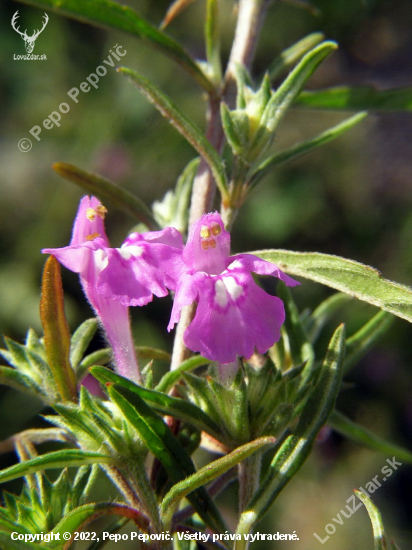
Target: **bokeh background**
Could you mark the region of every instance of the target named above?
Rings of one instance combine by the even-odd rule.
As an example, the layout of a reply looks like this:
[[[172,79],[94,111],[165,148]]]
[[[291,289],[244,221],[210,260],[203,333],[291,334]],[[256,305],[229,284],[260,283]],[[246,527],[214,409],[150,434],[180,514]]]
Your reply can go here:
[[[195,152],[126,80],[109,67],[97,90],[79,94],[77,105],[66,96],[107,58],[116,44],[128,51],[121,63],[145,75],[169,94],[187,116],[204,128],[205,100],[200,89],[180,68],[142,42],[121,33],[96,28],[49,13],[49,25],[37,40],[33,54],[47,54],[47,61],[17,61],[12,56],[25,54],[23,39],[11,28],[11,17],[19,9],[21,29],[38,29],[43,11],[9,0],[0,4],[0,121],[0,332],[22,342],[29,325],[41,334],[38,310],[40,281],[44,258],[39,251],[44,247],[60,247],[69,242],[72,223],[82,191],[58,176],[51,169],[52,162],[65,161],[102,175],[135,193],[149,205],[164,196]],[[252,194],[237,218],[233,232],[234,252],[273,247],[338,254],[376,267],[388,278],[409,285],[412,279],[412,113],[375,112],[364,122],[339,139],[298,160],[274,171]],[[408,0],[291,0],[275,3],[269,12],[258,48],[253,74],[260,75],[279,52],[310,32],[319,31],[339,43],[339,49],[316,72],[309,82],[310,89],[336,85],[375,85],[379,90],[412,85],[412,3]],[[322,545],[313,535],[325,536],[325,527],[345,505],[354,488],[364,485],[380,472],[387,457],[353,445],[327,429],[308,461],[284,492],[259,528],[259,532],[297,532],[300,541],[255,543],[256,550],[273,548],[320,549]],[[412,419],[411,326],[398,318],[380,345],[370,352],[347,378],[350,383],[339,399],[338,408],[382,437],[411,448]],[[405,464],[372,496],[382,512],[387,530],[403,550],[412,547],[412,468]],[[295,108],[285,117],[273,144],[278,150],[328,128],[344,118],[343,113]],[[171,303],[164,299],[133,313],[134,329],[138,342],[171,350],[172,338],[165,330]],[[0,440],[39,421],[33,419],[40,410],[40,404],[9,389],[0,388]],[[198,58],[204,58],[203,27],[205,1],[197,0],[170,25],[168,32]],[[343,523],[323,546],[336,550],[362,550],[373,547],[371,527],[364,508]],[[92,314],[81,292],[76,274],[63,272],[68,320],[72,330]],[[376,312],[370,305],[351,303],[336,315],[334,326],[345,320],[351,334]],[[135,222],[108,204],[107,231],[114,246],[118,246]],[[227,60],[234,29],[236,2],[221,0],[222,56]],[[295,294],[299,307],[312,309],[332,292],[319,285],[304,281]],[[169,4],[168,0],[131,0],[127,2],[155,25],[161,21]],[[72,107],[55,128],[41,131],[39,143],[28,132],[34,125],[38,125],[64,101]],[[236,488],[232,488],[225,503],[229,519],[236,505]],[[28,153],[20,152],[17,145],[21,138],[31,138],[34,147]],[[3,466],[13,463],[13,454],[1,456]],[[124,542],[106,548],[128,548]],[[167,367],[159,362],[159,373]]]

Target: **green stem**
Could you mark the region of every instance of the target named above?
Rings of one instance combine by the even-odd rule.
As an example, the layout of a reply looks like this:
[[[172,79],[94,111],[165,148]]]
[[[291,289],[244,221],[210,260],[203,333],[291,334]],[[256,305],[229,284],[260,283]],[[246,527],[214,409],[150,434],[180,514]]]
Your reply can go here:
[[[151,531],[158,534],[163,531],[158,504],[155,494],[150,484],[149,478],[148,478],[144,462],[140,460],[136,460],[131,468],[132,472],[129,478],[133,484],[145,511],[151,520]]]

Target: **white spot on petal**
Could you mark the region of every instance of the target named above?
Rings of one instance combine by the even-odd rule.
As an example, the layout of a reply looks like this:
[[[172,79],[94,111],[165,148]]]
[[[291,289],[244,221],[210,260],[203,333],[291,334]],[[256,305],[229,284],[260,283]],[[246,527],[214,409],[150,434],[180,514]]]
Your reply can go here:
[[[241,296],[244,294],[244,290],[242,286],[238,284],[234,277],[229,276],[217,280],[215,284],[215,301],[217,305],[223,308],[226,306],[230,299],[234,302]]]
[[[225,277],[223,280],[227,290],[232,300],[235,301],[241,296],[243,295],[244,291],[242,286],[238,284],[234,277]]]
[[[120,254],[125,260],[130,260],[133,256],[134,258],[142,256],[144,250],[143,247],[135,245],[130,245],[132,246],[126,246],[119,249],[118,250]]]
[[[224,283],[222,279],[218,279],[215,284],[215,301],[219,306],[223,308],[227,305],[228,301],[228,294]]]
[[[108,264],[108,260],[107,255],[104,250],[100,249],[99,249],[95,251],[94,256],[94,261],[97,272],[99,273],[105,269]]]

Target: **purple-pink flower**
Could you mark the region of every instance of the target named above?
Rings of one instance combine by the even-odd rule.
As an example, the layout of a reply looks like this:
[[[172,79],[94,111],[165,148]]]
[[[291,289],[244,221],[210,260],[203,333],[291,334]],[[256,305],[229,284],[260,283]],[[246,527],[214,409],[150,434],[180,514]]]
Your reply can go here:
[[[180,310],[196,301],[197,307],[194,318],[184,333],[184,343],[190,349],[200,353],[208,359],[222,363],[229,363],[235,361],[237,356],[250,357],[256,350],[264,354],[280,337],[280,330],[285,318],[283,302],[279,298],[269,295],[255,283],[252,274],[271,275],[280,279],[290,287],[300,284],[282,272],[276,265],[249,254],[230,255],[230,235],[225,229],[219,213],[211,213],[203,216],[192,226],[188,241],[183,251],[184,266],[178,279],[172,312],[168,330],[170,331],[180,318]]]
[[[97,198],[85,196],[81,200],[73,228],[72,238],[69,246],[55,249],[45,249],[41,252],[54,255],[65,267],[79,274],[85,294],[102,323],[113,351],[117,368],[120,374],[136,381],[142,381],[135,354],[129,319],[128,306],[145,305],[153,299],[153,295],[164,296],[168,294],[168,288],[174,289],[176,277],[181,265],[182,238],[179,232],[172,228],[167,228],[162,231],[142,233],[133,233],[128,237],[120,248],[111,248],[104,227],[104,218],[107,211]]]

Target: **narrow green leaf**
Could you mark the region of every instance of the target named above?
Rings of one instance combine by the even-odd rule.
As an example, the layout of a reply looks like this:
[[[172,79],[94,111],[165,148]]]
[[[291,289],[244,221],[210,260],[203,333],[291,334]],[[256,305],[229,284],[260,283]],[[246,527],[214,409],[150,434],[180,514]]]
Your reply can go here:
[[[46,262],[44,269],[42,281],[42,290],[40,306],[40,315],[44,333],[44,341],[48,363],[53,375],[60,396],[63,401],[70,401],[76,399],[77,395],[77,383],[74,371],[70,363],[69,355],[70,351],[70,334],[64,310],[64,304],[63,291],[60,272],[60,265],[55,257],[50,256]]]
[[[75,466],[81,466],[85,464],[104,463],[113,463],[113,459],[106,455],[100,453],[90,452],[74,449],[64,449],[57,451],[48,453],[15,465],[0,471],[0,483],[8,481],[40,471],[48,469],[61,468]]]
[[[346,372],[352,368],[375,344],[388,329],[392,324],[394,320],[394,316],[384,311],[380,311],[357,332],[347,340],[346,355],[344,365],[344,372]]]
[[[304,91],[295,99],[295,104],[313,108],[348,110],[391,110],[412,111],[412,88],[408,87],[389,90],[377,90],[373,87],[365,86],[363,87],[337,87],[316,91]]]
[[[366,494],[359,490],[354,490],[357,497],[362,501],[366,508],[370,518],[372,524],[374,537],[374,550],[387,550],[386,539],[383,524],[380,512],[370,499]]]
[[[335,430],[352,441],[363,446],[386,455],[395,455],[397,459],[402,460],[408,463],[412,463],[412,452],[388,441],[374,434],[364,427],[353,421],[335,409],[329,417],[328,424]]]
[[[280,492],[300,468],[309,454],[318,432],[324,424],[333,409],[340,385],[343,361],[345,341],[345,331],[342,324],[335,332],[330,342],[317,383],[303,409],[297,426],[291,435],[287,436],[285,440],[280,446],[275,455],[270,466],[268,473],[262,482],[260,488],[241,517],[238,532],[249,532],[255,523],[265,514]]]
[[[91,318],[82,323],[74,333],[71,339],[70,352],[70,362],[74,369],[76,369],[81,361],[92,339],[96,332],[98,327],[98,323],[96,318]]]
[[[109,384],[108,389],[110,397],[123,412],[126,417],[139,433],[148,448],[159,460],[166,470],[172,482],[177,483],[195,472],[195,468],[190,457],[172,433],[170,429],[160,417],[136,394],[131,393],[133,404]],[[205,489],[202,487],[193,492],[188,498],[198,514],[213,529],[218,531],[226,531],[225,526],[216,507]],[[124,388],[122,392],[128,392]]]
[[[88,192],[105,200],[109,200],[114,206],[145,224],[151,229],[154,230],[160,229],[154,219],[150,210],[140,199],[128,191],[102,177],[83,170],[73,165],[60,162],[53,164],[53,168],[59,175],[83,188]]]
[[[308,35],[303,38],[288,48],[281,52],[281,54],[273,61],[268,70],[269,77],[271,81],[277,79],[280,75],[291,67],[312,49],[324,40],[324,35],[319,32],[315,32]]]
[[[261,437],[238,448],[225,456],[214,461],[208,464],[189,477],[173,486],[163,499],[161,505],[161,514],[168,526],[176,509],[181,499],[196,489],[208,483],[219,476],[223,474],[246,458],[266,445],[272,445],[277,441],[272,437]]]
[[[11,540],[10,532],[6,532],[0,531],[0,546],[5,549],[12,550],[40,550],[41,547],[39,545],[32,542],[27,542],[20,540]]]
[[[206,58],[211,67],[214,81],[218,86],[221,81],[222,77],[222,71],[220,55],[220,43],[218,19],[219,13],[219,9],[218,0],[207,0],[205,30],[206,52]]]
[[[97,366],[91,368],[90,371],[102,384],[109,383],[117,384],[116,390],[127,398],[118,386],[120,386],[138,395],[154,409],[162,414],[173,416],[187,422],[202,431],[206,431],[218,439],[221,435],[219,427],[214,421],[197,406],[185,400],[172,397],[164,393],[144,388],[121,376],[106,368]]]
[[[109,364],[113,357],[112,348],[103,348],[105,349],[98,350],[84,357],[79,366],[78,371],[79,375],[85,371],[89,368],[94,365],[104,365]]]
[[[14,517],[18,514],[16,503],[16,497],[8,494],[6,491],[3,491],[3,498],[5,502],[6,508],[0,508],[0,530],[3,531],[4,530],[10,533],[11,532],[16,531],[16,527],[18,528],[20,527],[17,522],[9,518]],[[20,531],[24,533],[25,531],[24,526]],[[10,502],[13,497],[13,503]],[[11,509],[14,512],[10,513]]]
[[[182,135],[202,157],[208,165],[215,179],[223,198],[227,198],[228,194],[227,185],[227,180],[224,165],[219,155],[216,150],[207,139],[198,127],[188,120],[166,95],[155,86],[142,76],[136,72],[124,67],[120,67],[117,71],[126,76],[128,76],[137,87],[156,108]]]
[[[347,119],[313,138],[302,141],[283,151],[279,152],[263,161],[256,169],[251,176],[249,185],[251,189],[258,184],[273,168],[294,160],[299,157],[312,151],[318,147],[330,141],[339,137],[344,133],[352,128],[364,119],[368,115],[364,111]]]
[[[20,371],[26,374],[30,374],[30,370],[29,363],[27,356],[27,351],[24,345],[22,345],[7,337],[3,337],[8,350],[0,349],[0,355],[11,365]]]
[[[62,15],[95,25],[112,28],[131,34],[147,42],[178,63],[195,78],[200,85],[206,90],[213,93],[214,87],[191,56],[187,53],[181,45],[166,34],[153,26],[134,10],[128,6],[108,0],[24,0],[24,2],[41,8],[50,10]],[[121,46],[116,44],[108,56],[116,63],[115,53],[122,58],[128,52]]]
[[[335,42],[325,41],[306,54],[295,68],[282,83],[273,95],[266,108],[261,119],[259,128],[250,149],[256,151],[256,156],[260,153],[268,139],[268,136],[272,135],[289,107],[298,95],[304,85],[322,61],[336,49],[337,45]]]
[[[183,373],[193,370],[198,367],[207,365],[211,361],[199,355],[196,355],[186,360],[176,369],[172,371],[167,372],[162,378],[155,388],[157,391],[167,393],[181,378]]]
[[[368,495],[359,490],[354,490],[357,497],[362,501],[366,508],[372,524],[374,539],[374,550],[394,550],[399,549],[397,545],[392,541],[389,541],[386,537],[382,520],[381,515],[378,509],[374,504]]]
[[[6,385],[24,393],[28,393],[48,403],[49,401],[48,397],[39,385],[35,384],[33,380],[26,375],[11,367],[0,366],[0,384]]]
[[[372,267],[350,260],[341,257],[319,253],[295,252],[283,250],[263,250],[252,253],[261,258],[275,263],[284,271],[292,275],[303,277],[325,285],[355,297],[376,306],[397,316],[412,322],[412,292],[411,288],[383,278],[379,272]]]

